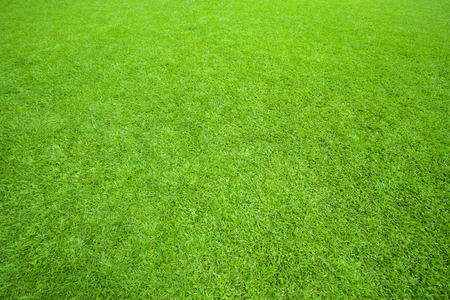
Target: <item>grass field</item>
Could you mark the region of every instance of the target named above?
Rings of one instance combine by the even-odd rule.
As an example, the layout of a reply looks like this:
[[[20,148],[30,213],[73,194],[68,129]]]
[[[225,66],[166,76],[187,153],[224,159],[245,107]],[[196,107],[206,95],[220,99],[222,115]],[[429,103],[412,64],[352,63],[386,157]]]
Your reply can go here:
[[[0,299],[18,299],[168,299],[201,298],[446,299],[450,298],[449,108],[450,2],[445,0],[233,0],[141,0],[137,1],[88,0],[67,1],[45,0],[0,1]]]

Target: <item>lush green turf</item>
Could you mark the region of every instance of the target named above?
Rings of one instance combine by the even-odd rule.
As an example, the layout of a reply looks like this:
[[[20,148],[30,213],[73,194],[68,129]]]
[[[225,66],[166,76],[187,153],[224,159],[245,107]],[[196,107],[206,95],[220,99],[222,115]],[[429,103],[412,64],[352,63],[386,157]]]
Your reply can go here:
[[[0,298],[203,298],[208,297],[231,298],[448,298],[450,289],[449,222],[449,108],[450,2],[443,0],[233,0],[139,0],[16,1],[0,0],[0,198]]]

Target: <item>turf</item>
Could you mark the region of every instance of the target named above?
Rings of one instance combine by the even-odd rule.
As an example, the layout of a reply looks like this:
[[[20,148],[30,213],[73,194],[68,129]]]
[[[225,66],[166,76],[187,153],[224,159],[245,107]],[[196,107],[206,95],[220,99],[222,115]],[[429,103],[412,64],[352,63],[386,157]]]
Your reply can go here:
[[[0,299],[107,299],[260,298],[394,299],[425,298],[448,299],[450,293],[449,108],[450,2],[443,0],[271,0],[199,1],[191,0],[0,1]]]

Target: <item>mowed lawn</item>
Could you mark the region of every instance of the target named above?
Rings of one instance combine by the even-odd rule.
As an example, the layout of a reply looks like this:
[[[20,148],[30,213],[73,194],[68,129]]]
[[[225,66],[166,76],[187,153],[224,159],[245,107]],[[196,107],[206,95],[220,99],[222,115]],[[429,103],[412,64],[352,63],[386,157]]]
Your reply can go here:
[[[450,2],[446,0],[134,0],[0,1],[0,299],[186,299],[222,298],[233,299],[310,299],[447,299],[450,295],[449,108]]]

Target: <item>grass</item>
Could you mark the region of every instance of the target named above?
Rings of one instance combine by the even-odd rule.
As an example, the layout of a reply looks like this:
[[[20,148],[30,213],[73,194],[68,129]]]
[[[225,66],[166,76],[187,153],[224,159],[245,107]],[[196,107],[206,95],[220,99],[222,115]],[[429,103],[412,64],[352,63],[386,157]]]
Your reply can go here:
[[[449,107],[450,3],[444,0],[347,0],[238,0],[66,1],[32,0],[12,1],[0,0],[0,297],[4,299],[181,298],[339,298],[448,299],[450,292],[449,221]]]

